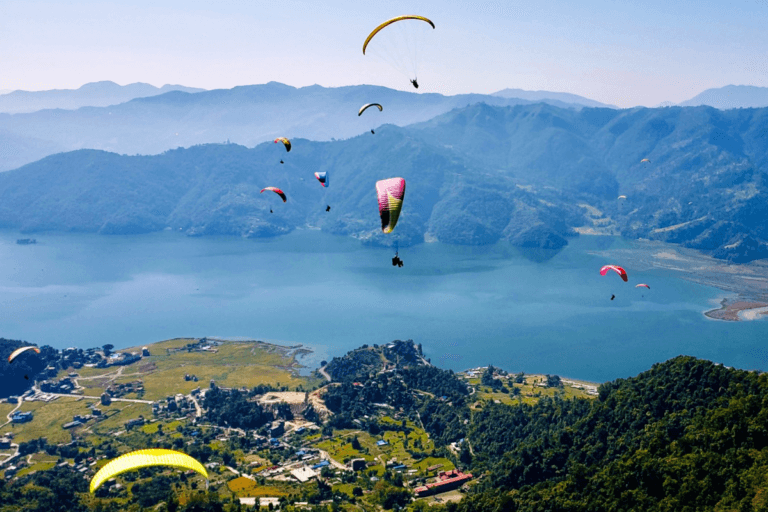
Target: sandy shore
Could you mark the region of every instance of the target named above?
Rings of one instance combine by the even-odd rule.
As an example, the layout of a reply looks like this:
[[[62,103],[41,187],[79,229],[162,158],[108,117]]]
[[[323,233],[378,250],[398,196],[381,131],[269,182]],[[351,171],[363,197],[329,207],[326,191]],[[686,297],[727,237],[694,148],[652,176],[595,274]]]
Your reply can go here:
[[[730,321],[753,320],[759,319],[768,313],[768,304],[763,302],[746,301],[742,300],[732,301],[728,299],[723,299],[720,308],[705,312],[706,316],[713,319]]]

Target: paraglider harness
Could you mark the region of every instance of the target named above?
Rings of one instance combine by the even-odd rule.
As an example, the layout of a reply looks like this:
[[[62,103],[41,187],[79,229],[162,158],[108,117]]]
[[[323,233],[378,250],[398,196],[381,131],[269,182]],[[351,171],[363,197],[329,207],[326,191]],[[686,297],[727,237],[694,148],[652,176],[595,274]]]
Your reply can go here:
[[[417,78],[415,78],[411,80],[410,81],[415,88],[418,89],[419,87],[417,80]]]
[[[394,257],[392,259],[392,265],[394,266],[403,267],[403,262],[398,256],[398,251],[396,251],[396,253]]]

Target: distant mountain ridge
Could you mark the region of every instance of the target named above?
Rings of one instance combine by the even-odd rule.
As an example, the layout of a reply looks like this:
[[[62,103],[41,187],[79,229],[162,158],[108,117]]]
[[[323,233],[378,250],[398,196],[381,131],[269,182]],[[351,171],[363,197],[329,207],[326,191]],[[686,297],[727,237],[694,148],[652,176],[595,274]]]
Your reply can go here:
[[[763,87],[744,85],[729,85],[719,88],[708,89],[689,100],[679,103],[678,106],[698,106],[705,105],[724,110],[738,108],[759,108],[768,107],[768,87]]]
[[[278,136],[301,137],[313,140],[326,140],[352,137],[387,123],[403,126],[430,119],[452,109],[482,102],[504,106],[535,103],[529,100],[477,94],[446,96],[434,93],[419,94],[368,85],[328,88],[317,85],[298,88],[275,82],[264,84],[205,91],[194,94],[176,91],[141,98],[108,107],[86,107],[73,111],[45,110],[32,113],[11,115],[0,114],[0,171],[12,169],[39,159],[45,147],[56,147],[63,151],[82,149],[98,149],[128,154],[156,154],[170,149],[227,140],[250,147]],[[357,112],[360,106],[375,101],[385,106],[383,112],[369,111],[359,118]],[[579,105],[555,100],[545,100],[558,107],[583,108]],[[3,132],[13,136],[13,140],[3,139]]]
[[[31,232],[49,230],[98,232],[107,234],[138,233],[169,229],[196,236],[222,234],[249,237],[276,236],[307,225],[375,244],[405,246],[430,241],[470,245],[492,244],[501,240],[535,250],[559,250],[575,232],[614,234],[678,243],[736,263],[768,258],[768,201],[764,200],[768,187],[768,109],[718,110],[710,107],[646,109],[566,109],[540,103],[504,107],[481,103],[453,110],[428,121],[405,127],[385,125],[370,133],[344,140],[316,142],[294,137],[290,154],[270,141],[251,148],[233,144],[211,144],[169,151],[157,156],[123,156],[91,149],[55,155],[0,176],[0,226]],[[404,209],[394,234],[382,235],[373,195],[374,181],[402,175],[408,184]],[[289,197],[286,204],[277,203],[258,191],[269,185],[281,187]],[[312,176],[315,171],[330,171],[332,187],[324,190]],[[190,95],[172,92],[183,102]]]
[[[172,91],[181,91],[191,93],[204,91],[204,89],[166,84],[159,88],[145,83],[138,82],[122,86],[110,81],[88,83],[77,89],[61,89],[42,91],[28,91],[20,90],[0,92],[0,113],[7,113],[12,114],[33,112],[46,109],[57,109],[72,110],[87,106],[100,107],[119,104],[137,98],[157,95]]]
[[[523,99],[535,102],[546,102],[559,101],[565,103],[577,104],[586,107],[609,108],[618,108],[617,106],[603,103],[574,94],[561,92],[541,91],[530,91],[519,89],[507,88],[492,94],[494,96],[509,98],[516,98]]]

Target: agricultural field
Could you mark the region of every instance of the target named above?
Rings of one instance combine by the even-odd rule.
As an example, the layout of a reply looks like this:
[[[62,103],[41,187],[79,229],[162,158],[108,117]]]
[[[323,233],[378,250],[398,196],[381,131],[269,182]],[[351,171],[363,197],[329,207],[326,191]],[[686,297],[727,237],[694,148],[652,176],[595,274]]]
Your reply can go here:
[[[392,431],[385,431],[379,436],[373,436],[364,431],[350,430],[338,430],[332,439],[318,443],[316,447],[327,452],[334,460],[346,464],[351,460],[357,458],[362,458],[373,465],[367,469],[382,474],[386,463],[393,459],[411,469],[417,469],[419,475],[425,476],[435,473],[426,471],[428,467],[440,464],[444,465],[441,470],[453,469],[453,464],[449,459],[429,457],[417,462],[406,448],[406,436],[404,432]],[[425,431],[417,427],[414,423],[407,421],[406,426],[412,430],[407,437],[407,447],[414,451],[429,452],[434,449],[434,445]],[[355,450],[352,446],[352,440],[356,436],[360,444],[360,450]],[[385,416],[380,422],[402,423]],[[387,441],[388,445],[380,446],[376,443],[382,439]]]
[[[192,339],[175,339],[147,345],[151,355],[132,365],[103,368],[82,368],[78,370],[77,384],[83,388],[80,393],[90,396],[98,396],[111,384],[124,384],[138,380],[143,381],[144,395],[140,397],[133,393],[126,394],[124,398],[139,398],[149,400],[157,400],[180,393],[185,394],[198,387],[205,387],[212,380],[225,387],[252,387],[262,384],[277,386],[286,386],[290,389],[310,389],[323,383],[315,377],[300,377],[296,371],[300,366],[290,348],[257,341],[223,341],[207,350],[186,350],[186,346],[200,341]],[[142,347],[133,347],[116,352],[121,353],[140,352]],[[199,381],[184,381],[185,374],[195,375]],[[67,376],[69,370],[59,372],[59,378]]]
[[[482,385],[479,377],[467,379],[468,384],[474,388],[475,392],[471,397],[475,400],[474,409],[481,407],[479,402],[484,400],[495,401],[510,405],[523,403],[532,405],[545,396],[553,397],[558,395],[562,398],[595,398],[595,395],[589,394],[586,389],[590,386],[596,386],[596,383],[570,381],[564,382],[562,387],[544,387],[538,384],[546,381],[546,375],[531,375],[524,376],[524,383],[513,383],[514,376],[508,379],[504,378],[501,379],[505,386],[511,390],[513,387],[520,390],[520,394],[516,396],[511,393],[503,393],[486,386]],[[578,389],[579,386],[585,389]]]
[[[74,415],[82,415],[91,414],[87,404],[93,403],[93,400],[85,399],[78,397],[62,397],[50,402],[24,402],[19,410],[20,412],[33,412],[33,420],[27,423],[17,424],[9,424],[4,427],[4,432],[13,432],[15,443],[26,442],[43,437],[47,439],[49,444],[66,443],[71,441],[70,431],[62,429],[62,425],[72,421]]]

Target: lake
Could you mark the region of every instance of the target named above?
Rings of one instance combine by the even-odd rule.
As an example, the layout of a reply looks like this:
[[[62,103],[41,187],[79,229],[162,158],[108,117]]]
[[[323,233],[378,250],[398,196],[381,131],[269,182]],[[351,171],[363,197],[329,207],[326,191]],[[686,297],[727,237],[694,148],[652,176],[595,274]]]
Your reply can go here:
[[[0,336],[61,348],[100,346],[109,342],[119,348],[146,344],[174,337],[241,337],[308,346],[316,352],[303,362],[311,366],[361,345],[409,338],[423,344],[424,352],[439,367],[458,369],[490,364],[512,371],[554,374],[599,382],[638,374],[656,363],[684,353],[740,368],[768,369],[768,321],[736,322],[713,321],[701,314],[727,294],[717,289],[689,282],[666,270],[635,271],[627,267],[631,282],[625,284],[615,273],[602,277],[597,271],[604,263],[616,263],[588,253],[627,244],[619,238],[581,236],[552,258],[543,262],[508,244],[479,247],[425,244],[400,251],[405,267],[392,267],[390,249],[364,247],[357,240],[301,229],[281,238],[252,240],[220,237],[192,238],[169,232],[132,236],[105,236],[85,234],[37,234],[37,245],[16,245],[16,239],[30,236],[8,231],[0,231]],[[640,282],[649,283],[652,290],[634,288]]]

